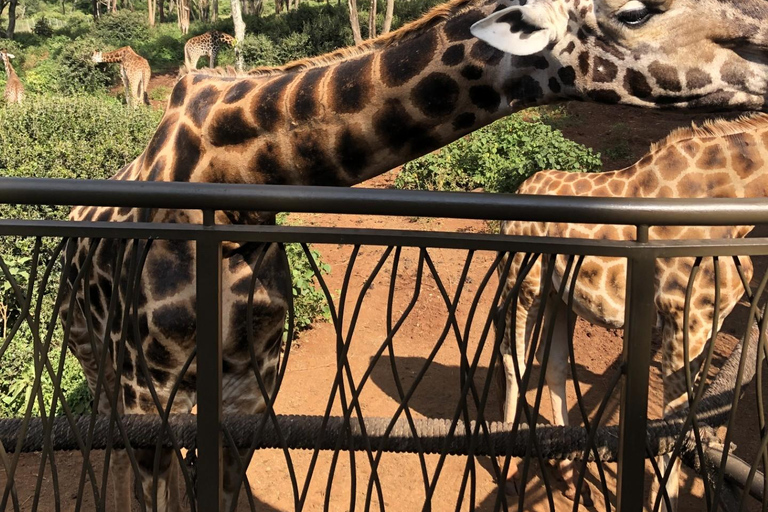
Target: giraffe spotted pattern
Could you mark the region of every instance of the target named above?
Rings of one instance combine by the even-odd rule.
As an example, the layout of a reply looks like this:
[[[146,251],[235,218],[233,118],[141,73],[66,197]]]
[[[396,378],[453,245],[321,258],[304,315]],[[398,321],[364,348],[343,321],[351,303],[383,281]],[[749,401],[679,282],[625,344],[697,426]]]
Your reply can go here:
[[[636,11],[644,5],[636,0],[453,0],[399,30],[355,47],[274,68],[259,68],[243,75],[211,70],[187,73],[174,87],[163,120],[143,153],[115,175],[114,179],[135,180],[351,186],[429,152],[495,120],[527,106],[573,99],[632,104],[647,108],[764,109],[768,94],[765,22],[768,3],[756,0],[655,0],[643,24],[628,24],[627,9]],[[183,376],[180,369],[190,356],[195,332],[194,249],[159,240],[151,243],[136,302],[135,329],[128,329],[123,360],[114,359],[107,388],[119,390],[118,413],[157,413],[148,386],[154,386],[160,406],[166,408],[173,382],[183,382],[171,409],[186,412],[195,404],[194,362]],[[274,245],[226,244],[223,255],[224,411],[250,414],[264,409],[265,400],[247,366],[251,347],[257,357],[259,369],[271,394],[291,284],[282,249]],[[95,384],[98,357],[87,334],[86,304],[101,303],[93,310],[107,310],[110,298],[114,296],[121,311],[129,298],[127,277],[111,282],[118,255],[130,263],[133,246],[110,240],[82,240],[73,248],[72,271],[82,270],[92,249],[94,266],[85,272],[83,285],[73,286],[77,307],[70,311],[66,300],[61,317],[73,325],[67,342],[81,362],[90,384]],[[74,208],[71,219],[128,220],[201,223],[200,212],[114,208]],[[145,503],[162,511],[174,505],[170,456],[163,458],[156,491],[152,489],[151,464],[139,467]],[[222,212],[216,214],[217,223],[273,223],[271,212]],[[115,495],[119,510],[128,510],[129,469],[124,457],[116,457],[114,470],[121,475]],[[111,355],[121,336],[103,315],[93,314],[96,338],[112,344]],[[231,504],[237,484],[233,454],[228,454],[226,485],[227,506]],[[149,375],[135,371],[140,354],[154,354]],[[668,88],[675,77],[663,75],[664,65],[675,69],[683,89]],[[252,318],[253,339],[243,333],[248,318]],[[109,414],[107,400],[100,400],[99,413]],[[615,73],[615,81],[602,81]]]
[[[519,187],[520,194],[604,197],[706,198],[768,198],[768,115],[761,115],[732,122],[721,121],[674,132],[665,140],[653,145],[650,152],[634,165],[622,170],[592,175],[551,170],[539,172]],[[552,399],[555,424],[566,425],[568,417],[565,399],[565,382],[568,369],[568,341],[575,324],[568,325],[566,307],[559,305],[557,294],[563,281],[568,283],[563,296],[568,297],[573,286],[573,312],[592,323],[609,328],[623,328],[625,319],[627,260],[622,258],[585,257],[574,282],[572,276],[566,277],[567,257],[556,258],[552,280],[554,287],[549,296],[543,296],[544,265],[541,260],[534,263],[519,283],[525,256],[519,253],[513,257],[503,296],[510,295],[516,284],[520,285],[518,306],[506,311],[506,325],[501,346],[506,379],[505,421],[513,421],[518,397],[514,366],[515,357],[522,373],[526,364],[525,356],[539,311],[543,307],[553,315],[555,326],[545,375]],[[703,352],[711,336],[715,319],[718,328],[745,292],[737,268],[731,258],[720,259],[717,272],[712,258],[703,259],[693,285],[688,320],[684,319],[687,287],[696,259],[691,257],[657,259],[654,278],[656,291],[654,302],[662,332],[663,411],[666,416],[688,403],[684,366],[689,365],[694,378],[699,368],[698,356]],[[595,225],[510,221],[502,223],[501,232],[508,235],[586,238],[600,240],[635,240],[636,228],[629,226]],[[662,226],[650,228],[649,239],[733,239],[746,237],[753,226],[697,227]],[[680,459],[676,460],[667,487],[668,496],[676,502]],[[741,257],[739,262],[748,282],[751,278],[753,268],[749,257]],[[569,463],[563,463],[564,469],[573,487],[576,481]],[[685,360],[683,340],[688,335],[690,362]],[[662,472],[670,460],[667,455],[661,462]],[[715,275],[719,275],[719,300]]]

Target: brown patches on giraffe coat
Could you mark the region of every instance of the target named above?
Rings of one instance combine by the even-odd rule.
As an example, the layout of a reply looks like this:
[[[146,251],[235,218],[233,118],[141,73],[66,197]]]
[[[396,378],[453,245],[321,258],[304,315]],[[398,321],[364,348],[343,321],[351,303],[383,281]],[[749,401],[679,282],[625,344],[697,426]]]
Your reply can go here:
[[[405,84],[423,71],[433,60],[438,44],[437,34],[433,31],[428,31],[422,35],[402,42],[383,51],[380,60],[380,75],[384,84],[390,87],[395,87]]]
[[[687,197],[691,198],[700,197],[704,191],[704,187],[702,182],[698,176],[693,176],[690,174],[685,174],[680,180],[677,186],[678,194],[679,197]]]
[[[618,73],[618,69],[617,65],[610,61],[596,55],[592,68],[592,80],[599,83],[612,83],[616,78]]]
[[[694,158],[698,154],[700,150],[700,143],[695,140],[688,140],[683,142],[679,145],[685,155],[690,158]]]
[[[705,148],[701,153],[701,157],[697,160],[697,166],[703,170],[709,170],[723,168],[727,162],[721,148],[718,144],[711,144]]]
[[[373,125],[375,133],[382,138],[387,146],[395,150],[400,150],[407,147],[410,154],[414,154],[428,151],[437,147],[439,143],[431,134],[427,128],[413,119],[398,99],[390,99],[385,101],[383,107],[373,116]]]
[[[272,142],[268,142],[261,148],[260,148],[254,156],[250,167],[257,172],[261,177],[260,183],[267,184],[290,184],[291,175],[290,171],[283,162],[281,154],[277,145]]]
[[[425,116],[432,118],[439,118],[451,114],[454,110],[458,101],[460,92],[460,88],[457,82],[447,74],[438,72],[433,72],[420,80],[412,90],[410,96],[413,103]]]
[[[626,188],[626,182],[622,180],[618,179],[614,179],[609,182],[608,186],[612,194],[616,196],[623,196],[624,192]]]
[[[205,87],[193,97],[186,107],[186,113],[196,127],[200,128],[204,120],[206,119],[211,108],[220,96],[220,92],[213,84]]]
[[[265,131],[272,132],[283,119],[283,113],[281,105],[282,100],[288,86],[293,81],[294,76],[289,73],[272,80],[260,89],[252,101],[252,108],[253,114],[259,127]]]
[[[441,58],[442,63],[448,66],[455,66],[461,63],[464,59],[465,52],[463,44],[456,44],[449,47],[443,54]]]
[[[489,45],[483,41],[477,40],[472,46],[470,50],[470,56],[474,59],[488,66],[494,66],[498,64],[504,56],[503,52]]]
[[[186,97],[188,87],[188,83],[190,79],[189,75],[187,75],[177,82],[172,91],[169,101],[169,108],[176,108],[183,105],[184,101]]]
[[[247,121],[244,111],[237,106],[223,110],[219,109],[212,119],[207,128],[207,136],[213,146],[221,147],[241,144],[260,135],[260,130]]]
[[[675,146],[669,146],[658,154],[654,162],[654,166],[665,180],[673,180],[677,178],[677,176],[687,168],[688,162],[685,157],[681,154]]]
[[[174,127],[179,119],[178,113],[172,113],[165,116],[156,130],[144,153],[144,161],[146,165],[152,165],[156,158],[166,145]]]
[[[257,82],[254,80],[242,80],[237,82],[228,89],[222,100],[226,104],[231,104],[236,103],[244,99],[256,86]]]
[[[182,124],[177,132],[174,145],[175,159],[171,175],[172,181],[189,182],[192,174],[200,159],[202,151],[200,138],[187,124]]]
[[[665,90],[673,92],[682,92],[682,85],[679,78],[677,69],[673,66],[654,61],[653,63],[648,66],[648,71],[656,81],[659,87]]]
[[[318,95],[320,91],[320,84],[326,73],[326,68],[315,68],[307,71],[301,79],[301,80],[294,90],[294,95],[290,105],[290,112],[293,118],[298,121],[306,121],[314,117],[318,114]]]
[[[686,87],[693,90],[700,89],[709,85],[713,82],[709,74],[702,70],[698,68],[691,68],[686,73]]]
[[[648,82],[644,74],[629,67],[626,71],[624,82],[624,87],[628,90],[631,95],[641,99],[649,98],[652,94],[652,88]]]
[[[187,304],[183,302],[170,302],[162,305],[151,311],[151,321],[153,326],[161,336],[172,343],[184,348],[189,349],[193,347],[195,343],[196,322],[194,313],[189,309]]]
[[[761,155],[757,142],[753,136],[749,134],[739,134],[725,137],[731,154],[731,165],[734,171],[738,174],[739,178],[744,179],[748,177],[757,170],[763,167],[764,161]]]
[[[329,92],[330,107],[334,112],[347,114],[358,112],[364,108],[370,99],[373,90],[372,73],[373,55],[369,54],[361,58],[343,62],[336,67],[331,76]]]
[[[716,173],[706,173],[704,176],[704,180],[707,191],[707,197],[711,197],[715,198],[720,197],[734,197],[733,182],[731,174],[726,172],[718,172]]]
[[[462,15],[454,17],[446,21],[443,31],[448,41],[453,42],[468,40],[474,37],[470,31],[470,27],[475,23],[487,17],[480,9],[474,9],[468,11]]]
[[[345,128],[336,143],[336,152],[340,163],[345,171],[355,176],[359,176],[368,164],[368,157],[370,149],[365,138],[349,128]]]
[[[639,173],[636,177],[637,184],[639,185],[642,195],[647,197],[653,194],[659,186],[659,180],[657,174],[652,170],[646,170]]]

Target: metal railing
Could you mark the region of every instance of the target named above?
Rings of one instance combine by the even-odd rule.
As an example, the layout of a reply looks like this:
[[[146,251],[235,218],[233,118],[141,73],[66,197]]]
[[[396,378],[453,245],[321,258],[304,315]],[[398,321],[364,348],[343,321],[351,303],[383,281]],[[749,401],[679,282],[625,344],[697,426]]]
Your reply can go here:
[[[0,361],[24,329],[33,348],[35,374],[18,420],[0,420],[3,495],[0,510],[46,509],[40,497],[46,484],[53,487],[53,505],[61,507],[56,450],[73,448],[82,452],[75,509],[83,508],[87,484],[96,510],[106,507],[111,452],[128,455],[133,476],[141,480],[142,453],[152,451],[150,486],[157,493],[164,452],[180,466],[189,508],[202,511],[223,509],[226,457],[234,458],[248,509],[259,509],[259,489],[248,481],[248,464],[260,448],[281,449],[291,496],[280,506],[301,509],[306,506],[321,451],[333,452],[322,502],[331,510],[334,476],[341,452],[347,450],[350,470],[347,508],[384,509],[391,492],[379,472],[383,452],[416,452],[413,477],[423,479],[419,509],[438,509],[436,490],[448,457],[458,453],[464,460],[454,508],[505,510],[516,502],[529,510],[525,488],[513,499],[500,492],[478,497],[477,484],[484,471],[495,481],[505,481],[513,456],[522,456],[524,475],[535,461],[546,497],[537,497],[545,509],[563,507],[546,469],[545,458],[576,457],[579,479],[588,478],[587,461],[595,461],[600,508],[629,511],[666,502],[666,492],[649,504],[647,489],[653,474],[664,477],[651,455],[673,452],[704,474],[702,502],[710,509],[752,506],[732,488],[736,481],[757,497],[768,453],[762,377],[765,351],[763,292],[767,280],[756,274],[757,292],[744,282],[749,313],[739,336],[748,347],[752,325],[759,331],[751,350],[735,350],[733,387],[723,414],[727,428],[720,452],[706,451],[720,424],[706,424],[706,386],[695,386],[695,373],[688,382],[689,407],[669,422],[648,421],[653,329],[656,323],[654,272],[658,260],[693,257],[688,289],[705,261],[711,261],[716,276],[722,259],[768,255],[768,239],[650,240],[648,234],[653,226],[720,226],[768,224],[768,200],[662,200],[521,196],[306,187],[13,179],[0,179],[0,204],[87,206],[142,209],[147,219],[160,208],[199,212],[199,223],[73,221],[0,219],[0,238],[29,241],[28,268],[20,279],[0,253],[5,296],[14,312],[4,325]],[[513,255],[522,255],[527,264],[562,259],[575,277],[585,257],[625,258],[628,268],[624,349],[600,399],[587,404],[579,387],[578,351],[569,337],[570,370],[573,375],[581,424],[567,429],[539,425],[543,379],[534,376],[531,363],[519,380],[534,396],[532,405],[526,395],[514,425],[494,423],[490,405],[493,369],[499,365],[502,336],[493,334],[511,300],[504,301],[503,287]],[[304,418],[284,404],[275,408],[286,373],[294,327],[292,293],[286,293],[288,333],[271,391],[263,359],[241,346],[263,404],[258,415],[224,415],[231,397],[222,378],[233,371],[223,352],[223,331],[231,329],[223,301],[223,261],[232,261],[232,243],[249,248],[251,274],[283,272],[283,244],[299,243],[330,309],[335,355],[335,376],[322,414]],[[637,228],[637,240],[619,241],[504,236],[482,233],[303,226],[215,224],[216,211],[282,212],[629,225]],[[196,272],[194,343],[170,369],[170,382],[146,361],[141,328],[150,294],[142,289],[148,259],[154,262],[159,241],[190,243]],[[81,418],[70,407],[61,385],[66,351],[50,356],[57,337],[71,344],[74,328],[65,320],[59,328],[56,317],[66,299],[81,306],[93,348],[103,347],[103,362],[116,372],[99,367],[96,400]],[[408,388],[402,387],[394,343],[404,343],[401,329],[419,303],[427,279],[444,310],[445,324]],[[458,376],[458,401],[443,421],[417,418],[410,403],[449,336],[456,337]],[[361,376],[353,373],[348,354],[354,349],[360,311],[374,283],[389,290],[385,304],[367,304],[386,328]],[[756,437],[741,467],[730,456],[741,386],[751,380],[749,366],[758,368],[754,387]],[[363,390],[372,387],[376,368],[388,358],[396,389],[391,393],[397,408],[390,418],[365,418],[361,405]],[[148,419],[104,413],[104,402],[124,394],[117,382],[138,383],[142,373]],[[346,268],[332,269],[342,286],[335,295],[308,246],[350,246]],[[18,493],[21,452],[39,452],[31,505]],[[460,273],[444,279],[434,258],[446,251],[459,251]],[[248,308],[244,345],[255,345],[253,304],[258,291],[255,276],[246,292]],[[196,388],[197,417],[187,417],[169,404]],[[353,269],[362,247],[380,247],[368,272]],[[297,449],[314,448],[302,483],[293,460]],[[465,284],[479,253],[488,253],[472,293]],[[611,426],[608,416],[613,388],[620,390],[620,420]],[[356,471],[366,465],[369,478],[357,504]],[[413,290],[408,300],[397,302],[396,291],[405,278]],[[97,311],[90,294],[100,292],[108,306]],[[42,318],[45,301],[53,298],[52,318]],[[357,271],[362,272],[356,300],[351,284]],[[615,483],[607,474],[609,461],[617,462]],[[98,277],[118,282],[108,294]],[[403,265],[405,251],[414,251],[410,270]],[[53,398],[43,392],[45,378],[52,382]],[[130,353],[131,378],[120,360]],[[713,350],[706,351],[705,370],[716,357]],[[58,271],[62,275],[57,292],[51,278]],[[99,402],[99,388],[115,394]],[[542,314],[534,331],[539,332],[545,321]],[[90,460],[98,451],[101,468]],[[9,387],[0,391],[11,404]],[[53,483],[44,484],[46,467]],[[45,242],[58,239],[47,252]],[[551,345],[551,332],[541,343]]]

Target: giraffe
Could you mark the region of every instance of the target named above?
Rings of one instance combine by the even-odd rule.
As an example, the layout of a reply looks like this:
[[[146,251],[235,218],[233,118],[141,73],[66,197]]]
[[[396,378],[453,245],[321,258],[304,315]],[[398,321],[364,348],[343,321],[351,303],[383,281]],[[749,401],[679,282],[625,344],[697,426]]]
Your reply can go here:
[[[199,58],[203,56],[208,56],[209,60],[209,67],[214,68],[216,65],[216,57],[221,47],[227,46],[234,47],[236,44],[236,38],[228,34],[214,30],[191,38],[186,43],[184,48],[185,66],[188,71],[196,69]]]
[[[12,66],[10,60],[16,57],[4,50],[0,50],[0,57],[4,63],[7,76],[7,81],[4,96],[6,103],[22,103],[24,96],[24,87],[18,76]]]
[[[401,29],[358,46],[272,68],[259,68],[243,74],[211,70],[187,73],[176,83],[158,128],[143,153],[112,177],[119,180],[290,184],[351,186],[442,146],[486,124],[525,107],[573,99],[638,105],[645,108],[765,109],[768,95],[767,36],[761,21],[768,16],[768,3],[749,0],[656,0],[648,6],[636,0],[452,0]],[[84,270],[82,285],[72,286],[75,308],[65,301],[60,317],[71,325],[67,341],[93,388],[99,359],[106,349],[112,356],[106,388],[119,393],[118,414],[157,414],[149,388],[152,384],[162,408],[169,402],[169,383],[182,379],[172,410],[186,412],[195,404],[194,362],[182,377],[180,371],[195,345],[195,248],[187,242],[154,240],[148,253],[138,294],[137,328],[130,330],[123,366],[115,362],[120,337],[107,328],[104,315],[112,295],[123,308],[126,281],[112,282],[116,255],[129,250],[117,241],[79,239],[73,249],[70,276]],[[252,346],[268,397],[274,388],[281,335],[291,290],[289,270],[281,246],[227,243],[223,250],[223,413],[251,414],[265,409],[265,399],[248,364]],[[201,223],[200,211],[80,207],[71,210],[72,220],[172,222]],[[145,502],[163,510],[174,506],[170,453],[163,456],[155,490],[146,463],[138,469]],[[214,219],[221,224],[261,224],[275,222],[270,212],[218,211]],[[124,458],[114,456],[119,510],[126,510],[130,485]],[[227,510],[236,503],[235,453],[227,452],[224,483]],[[137,377],[136,361],[143,352],[153,373]],[[98,396],[98,413],[110,414],[108,402]],[[253,337],[244,334],[247,318],[252,318]],[[106,345],[94,344],[88,325]]]
[[[142,103],[149,105],[149,101],[147,91],[151,75],[151,70],[149,64],[146,59],[137,54],[129,45],[110,52],[104,53],[98,50],[93,52],[92,59],[93,63],[119,63],[121,76],[124,85],[126,101],[127,105],[134,107]]]
[[[650,152],[632,166],[612,172],[584,174],[550,170],[539,172],[521,185],[519,194],[606,197],[707,198],[755,198],[768,196],[768,115],[761,114],[732,121],[718,121],[676,130],[665,139],[652,145]],[[545,264],[539,259],[521,281],[516,306],[507,309],[501,346],[505,381],[504,422],[514,422],[518,398],[518,387],[514,365],[516,358],[520,374],[525,370],[527,350],[532,342],[534,325],[543,306],[546,318],[555,324],[545,326],[541,332],[553,332],[545,376],[550,393],[555,425],[568,425],[568,410],[565,398],[565,382],[568,369],[568,336],[572,335],[575,323],[568,322],[567,309],[558,296],[565,278],[564,298],[573,286],[573,276],[564,277],[567,257],[556,257],[549,294],[543,288],[546,277]],[[686,325],[684,318],[687,287],[695,257],[658,259],[655,271],[655,304],[662,337],[663,413],[665,417],[687,404],[683,339],[687,329],[691,373],[695,378],[700,364],[696,359],[704,350],[712,334],[716,293],[714,264],[711,258],[703,260],[692,292],[690,315]],[[575,283],[573,312],[593,324],[616,329],[624,327],[627,266],[626,259],[589,256],[583,260]],[[566,237],[615,240],[636,240],[636,228],[631,226],[589,225],[536,222],[508,221],[501,224],[501,232],[505,235]],[[691,239],[744,238],[754,226],[697,227],[665,227],[650,228],[649,239]],[[723,259],[719,266],[720,301],[716,319],[718,328],[742,296],[744,289],[736,266],[731,259]],[[513,257],[503,296],[510,294],[520,274],[525,255],[519,254]],[[680,459],[671,467],[667,490],[673,509],[677,500]],[[570,485],[566,494],[572,496],[576,489],[572,462],[564,462],[560,468]],[[747,279],[751,279],[753,267],[749,257],[741,257],[740,262]],[[669,455],[660,459],[662,471],[669,466]],[[544,344],[539,342],[536,356],[541,362]]]

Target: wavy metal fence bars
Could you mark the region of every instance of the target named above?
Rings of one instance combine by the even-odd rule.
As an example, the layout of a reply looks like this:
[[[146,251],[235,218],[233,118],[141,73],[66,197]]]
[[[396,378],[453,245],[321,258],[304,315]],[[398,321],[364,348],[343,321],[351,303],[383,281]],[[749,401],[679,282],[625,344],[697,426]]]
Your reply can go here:
[[[567,501],[548,460],[574,459],[579,482],[587,480],[596,491],[595,506],[600,510],[632,511],[669,505],[667,492],[648,493],[654,479],[666,480],[654,456],[667,453],[689,466],[680,507],[734,510],[768,509],[763,471],[768,460],[763,371],[766,356],[764,291],[768,274],[757,272],[750,285],[744,272],[745,306],[732,322],[735,336],[711,343],[702,360],[703,379],[687,376],[688,406],[669,418],[648,420],[659,379],[653,381],[654,263],[658,258],[692,258],[685,308],[692,307],[690,290],[705,261],[716,274],[722,264],[741,264],[737,256],[768,255],[768,239],[718,240],[648,240],[650,227],[681,225],[747,225],[768,223],[768,201],[615,200],[297,187],[0,179],[0,204],[39,206],[38,215],[53,205],[198,211],[201,223],[103,222],[98,216],[82,221],[0,219],[2,288],[0,362],[0,396],[4,418],[0,420],[0,510],[111,510],[111,482],[137,481],[151,498],[161,493],[165,474],[181,494],[171,498],[187,510],[221,510],[226,487],[239,486],[237,510],[441,510],[576,509],[583,496]],[[604,375],[590,375],[581,346],[569,337],[572,427],[547,425],[543,373],[531,364],[517,377],[524,393],[515,423],[500,424],[493,368],[499,364],[500,337],[494,329],[518,298],[516,285],[503,301],[502,286],[513,255],[523,255],[523,263],[567,261],[566,283],[590,255],[628,259],[625,343]],[[224,332],[229,332],[223,266],[245,245],[254,275],[282,268],[285,244],[299,244],[328,303],[330,323],[304,335],[316,354],[330,354],[331,365],[312,382],[297,380],[309,398],[297,410],[286,386],[293,369],[294,310],[288,290],[287,336],[278,369],[271,376],[255,351],[259,310],[249,306],[239,319],[249,357],[241,369],[265,401],[259,414],[224,414],[224,407],[250,391],[232,385]],[[636,226],[637,240],[620,242],[504,236],[478,233],[295,226],[215,224],[215,213],[221,210],[594,223]],[[155,265],[157,246],[176,248],[171,265],[163,267],[170,279],[193,260],[197,272],[195,309],[164,328],[189,331],[191,343],[173,363],[144,332],[158,328],[156,318],[146,318],[147,291],[141,286],[148,264]],[[89,345],[101,358],[90,386],[97,391],[92,400],[78,380],[66,342],[76,335],[70,322],[58,320],[67,299],[85,315]],[[347,256],[327,274],[320,269],[309,244],[321,251],[333,248]],[[495,482],[505,481],[514,463],[524,482],[517,497],[496,491]],[[421,399],[436,394],[456,400],[429,411]],[[365,415],[375,394],[389,397],[378,416]],[[113,412],[131,399],[144,414],[123,416]],[[119,383],[140,383],[147,392],[131,398]],[[128,462],[129,473],[115,475],[109,466],[119,459]],[[253,278],[247,285],[248,306],[261,291]],[[141,510],[163,509],[155,499],[135,502]],[[197,415],[181,400],[197,392]],[[551,331],[540,338],[546,364]],[[88,242],[78,260],[76,241]],[[542,314],[536,320],[535,333],[546,325]],[[573,300],[560,288],[564,303]]]

